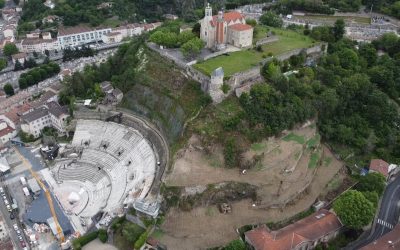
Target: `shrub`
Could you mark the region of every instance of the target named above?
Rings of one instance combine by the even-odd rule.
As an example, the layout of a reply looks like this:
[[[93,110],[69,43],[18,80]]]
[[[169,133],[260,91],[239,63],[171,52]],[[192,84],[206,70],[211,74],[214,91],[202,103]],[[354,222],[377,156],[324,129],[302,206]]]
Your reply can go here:
[[[226,94],[229,92],[230,88],[230,86],[228,84],[224,83],[223,84],[221,87],[221,89],[225,95]]]
[[[89,233],[78,238],[73,241],[72,245],[74,250],[81,250],[83,246],[87,244],[92,241],[98,237],[99,231],[96,231]]]
[[[137,241],[136,241],[134,245],[134,249],[140,249],[145,243],[148,237],[148,233],[147,232],[143,232],[145,233],[141,234]]]
[[[100,229],[98,233],[98,237],[101,242],[103,243],[107,242],[108,238],[108,235],[106,230],[104,229]]]

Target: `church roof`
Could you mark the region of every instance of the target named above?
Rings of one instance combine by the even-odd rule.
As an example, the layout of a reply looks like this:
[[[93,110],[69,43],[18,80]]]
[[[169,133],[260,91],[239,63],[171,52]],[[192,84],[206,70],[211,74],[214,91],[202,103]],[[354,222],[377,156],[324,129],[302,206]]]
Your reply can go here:
[[[232,24],[234,25],[229,26],[229,28],[237,31],[241,31],[248,30],[252,29],[252,26],[246,24],[238,23],[236,24]]]
[[[224,14],[223,18],[225,22],[227,22],[234,21],[239,19],[243,19],[244,17],[241,13],[236,11],[231,11],[233,12],[228,12],[224,13]],[[210,21],[213,26],[215,26],[216,23],[218,18],[218,15],[214,15],[211,21]]]

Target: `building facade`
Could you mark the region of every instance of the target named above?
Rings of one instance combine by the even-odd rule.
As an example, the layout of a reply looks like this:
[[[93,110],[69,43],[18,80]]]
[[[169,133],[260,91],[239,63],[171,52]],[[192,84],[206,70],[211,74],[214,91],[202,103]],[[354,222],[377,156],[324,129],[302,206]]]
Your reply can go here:
[[[103,35],[111,32],[113,30],[110,28],[93,28],[83,25],[73,27],[65,28],[60,28],[58,32],[58,42],[61,49],[70,48],[80,46],[91,43],[96,43],[94,42],[102,41]]]
[[[4,144],[6,143],[16,136],[17,136],[17,131],[14,123],[4,115],[0,115],[0,144]]]
[[[246,24],[245,18],[241,13],[234,11],[225,13],[219,10],[218,15],[212,16],[212,9],[208,3],[208,5],[205,10],[205,17],[200,21],[201,27],[200,33],[200,37],[206,44],[207,48],[213,48],[222,49],[228,44],[238,47],[248,47],[252,45],[253,33],[253,27]]]
[[[65,107],[61,107],[58,103],[54,102],[50,102],[26,114],[21,117],[22,122],[21,124],[21,128],[24,132],[32,135],[36,138],[40,136],[42,130],[46,127],[52,127],[56,129],[60,133],[65,133],[65,127],[67,123],[67,119],[69,116],[68,111]]]

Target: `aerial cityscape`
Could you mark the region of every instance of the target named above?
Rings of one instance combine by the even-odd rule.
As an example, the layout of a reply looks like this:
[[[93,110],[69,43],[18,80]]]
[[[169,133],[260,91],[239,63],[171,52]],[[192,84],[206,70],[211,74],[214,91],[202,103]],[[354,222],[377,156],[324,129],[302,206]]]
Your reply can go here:
[[[400,1],[389,0],[106,0],[0,0],[0,250],[167,250],[309,250],[385,250],[400,249]]]

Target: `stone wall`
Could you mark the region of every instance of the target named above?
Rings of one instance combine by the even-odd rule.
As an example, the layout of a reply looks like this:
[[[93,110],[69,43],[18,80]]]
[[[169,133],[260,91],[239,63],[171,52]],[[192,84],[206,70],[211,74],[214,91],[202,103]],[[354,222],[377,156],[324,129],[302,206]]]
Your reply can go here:
[[[280,39],[276,36],[268,36],[270,37],[266,37],[262,39],[260,39],[260,40],[256,42],[256,46],[262,45],[278,41]]]

